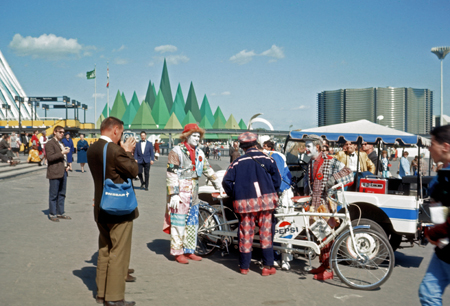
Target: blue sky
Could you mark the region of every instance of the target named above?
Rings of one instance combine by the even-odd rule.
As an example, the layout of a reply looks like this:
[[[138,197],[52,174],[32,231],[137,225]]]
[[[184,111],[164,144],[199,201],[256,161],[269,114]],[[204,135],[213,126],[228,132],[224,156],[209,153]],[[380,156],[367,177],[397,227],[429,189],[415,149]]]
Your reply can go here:
[[[118,90],[124,92],[128,102],[135,91],[142,102],[150,79],[159,88],[164,56],[166,56],[173,97],[179,82],[186,99],[191,80],[194,86],[199,104],[206,93],[213,111],[220,105],[226,119],[232,113],[238,121],[242,118],[246,123],[254,113],[264,113],[261,117],[270,121],[277,130],[313,127],[317,125],[317,92],[342,88],[391,87],[427,88],[434,91],[435,113],[439,112],[440,94],[440,62],[430,51],[433,46],[450,46],[450,1],[223,1],[84,1],[33,1],[7,0],[2,2],[2,11],[0,39],[0,48],[28,96],[68,96],[90,106],[86,121],[94,122],[94,80],[86,80],[86,72],[97,66],[97,114],[106,103],[106,64],[109,60],[110,76],[110,104]],[[450,62],[444,61],[444,113],[450,114]],[[52,109],[48,116],[65,116]]]

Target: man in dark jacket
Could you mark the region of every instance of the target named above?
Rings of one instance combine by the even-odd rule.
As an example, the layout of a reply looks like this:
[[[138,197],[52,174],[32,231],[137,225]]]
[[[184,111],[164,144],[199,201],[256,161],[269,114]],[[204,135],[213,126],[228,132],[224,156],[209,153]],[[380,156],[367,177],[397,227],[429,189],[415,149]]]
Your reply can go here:
[[[442,305],[442,295],[445,289],[450,283],[450,244],[448,243],[450,236],[450,217],[447,212],[442,218],[445,222],[434,226],[425,231],[426,237],[431,244],[436,245],[435,252],[430,262],[426,273],[419,288],[419,297],[422,305]],[[450,171],[450,125],[446,125],[434,128],[431,132],[431,145],[429,149],[431,156],[436,163],[442,162],[445,168],[440,171]],[[450,205],[450,200],[448,196],[448,180],[447,184],[439,186],[442,182],[438,183],[437,176],[430,184],[430,192],[435,201],[448,208]],[[437,174],[442,175],[443,173]]]
[[[230,164],[223,179],[222,185],[227,195],[233,198],[233,205],[235,212],[239,214],[240,219],[239,226],[240,273],[247,274],[249,269],[251,258],[251,251],[254,237],[255,221],[257,220],[260,228],[259,233],[262,251],[264,267],[262,271],[263,276],[275,274],[276,270],[273,266],[274,259],[272,241],[272,214],[277,205],[278,198],[277,193],[281,183],[281,176],[274,160],[263,153],[256,148],[257,140],[257,136],[250,132],[245,132],[239,136],[240,147],[245,151],[245,154],[237,158],[234,162]]]
[[[50,185],[49,192],[49,217],[51,221],[59,222],[59,219],[72,219],[64,213],[64,208],[66,193],[67,169],[66,154],[70,152],[70,148],[65,148],[61,141],[64,134],[64,128],[61,126],[56,126],[53,131],[54,137],[44,145],[48,162],[47,173],[47,177],[49,180]]]
[[[96,280],[97,288],[97,302],[109,306],[132,306],[136,303],[124,301],[125,287],[125,282],[130,261],[133,220],[138,217],[138,208],[129,214],[121,216],[111,215],[100,209],[100,203],[102,198],[103,184],[104,179],[111,179],[115,184],[120,184],[137,176],[138,172],[138,166],[132,154],[135,148],[136,142],[135,137],[129,137],[125,143],[119,143],[123,132],[123,122],[113,117],[108,117],[102,123],[100,129],[102,135],[98,141],[91,145],[87,152],[88,165],[94,180],[94,217],[99,230],[99,245]],[[103,176],[103,152],[105,143],[109,143],[107,148],[105,178]]]
[[[138,176],[140,180],[141,184],[141,189],[148,191],[149,181],[150,166],[154,164],[154,153],[153,144],[147,140],[146,132],[144,131],[140,132],[141,141],[136,145],[134,153],[134,157],[137,162],[139,167],[139,171]],[[143,172],[144,174],[145,182],[143,179]]]

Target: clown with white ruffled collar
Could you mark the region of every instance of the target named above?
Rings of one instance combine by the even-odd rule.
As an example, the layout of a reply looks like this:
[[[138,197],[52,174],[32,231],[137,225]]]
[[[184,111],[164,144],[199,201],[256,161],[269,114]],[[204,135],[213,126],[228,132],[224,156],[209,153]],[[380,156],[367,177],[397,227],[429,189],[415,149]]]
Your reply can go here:
[[[214,171],[209,164],[203,152],[198,145],[205,132],[203,129],[199,128],[197,124],[192,123],[185,126],[183,132],[180,136],[181,143],[173,148],[168,156],[166,185],[167,183],[167,199],[168,205],[166,213],[166,218],[163,230],[171,235],[171,249],[170,253],[175,256],[175,260],[180,263],[185,264],[189,263],[188,259],[199,261],[202,259],[194,254],[197,242],[198,216],[199,212],[198,185],[198,179],[203,174],[211,181],[217,190],[221,188],[220,184]]]

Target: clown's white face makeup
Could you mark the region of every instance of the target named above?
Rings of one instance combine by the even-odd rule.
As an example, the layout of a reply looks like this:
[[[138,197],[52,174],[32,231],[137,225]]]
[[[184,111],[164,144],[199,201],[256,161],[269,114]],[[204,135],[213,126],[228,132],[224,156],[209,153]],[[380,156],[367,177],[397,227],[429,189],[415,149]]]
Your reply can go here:
[[[314,143],[310,141],[306,141],[305,145],[306,149],[306,153],[308,157],[309,156],[315,159],[319,154],[319,151],[318,153],[316,145],[312,144]]]
[[[199,144],[200,138],[200,133],[194,133],[190,135],[187,140],[187,143],[193,147],[195,147]]]

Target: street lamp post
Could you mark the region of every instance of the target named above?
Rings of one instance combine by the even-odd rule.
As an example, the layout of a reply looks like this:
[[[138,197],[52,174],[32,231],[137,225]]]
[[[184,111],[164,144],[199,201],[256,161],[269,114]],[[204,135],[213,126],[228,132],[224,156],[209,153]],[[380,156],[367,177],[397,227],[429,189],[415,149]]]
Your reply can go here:
[[[68,111],[67,104],[70,103],[70,97],[64,96],[63,95],[63,100],[65,105],[66,113],[65,127],[66,126],[67,126],[68,115]]]
[[[11,108],[10,105],[6,104],[3,104],[2,107],[4,110],[5,108],[6,120],[8,120],[8,110],[12,109]]]
[[[45,113],[45,117],[43,118],[47,118],[47,110],[49,109],[49,105],[47,104],[43,104],[42,107],[43,108]]]
[[[17,105],[18,103],[19,115],[19,135],[21,135],[21,130],[22,126],[21,119],[21,104],[24,102],[24,98],[19,96],[15,96],[15,100]]]
[[[441,96],[440,115],[440,126],[444,125],[443,124],[443,61],[446,56],[450,51],[450,47],[435,47],[431,49],[432,54],[433,53],[440,59],[441,63]]]
[[[84,123],[86,123],[86,110],[88,109],[88,105],[84,104],[82,104],[82,108],[84,111]]]

